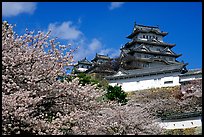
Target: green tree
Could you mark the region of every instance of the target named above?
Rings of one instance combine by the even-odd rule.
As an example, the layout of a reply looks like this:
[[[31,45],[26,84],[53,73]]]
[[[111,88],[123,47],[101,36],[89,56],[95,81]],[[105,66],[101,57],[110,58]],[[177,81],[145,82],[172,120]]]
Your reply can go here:
[[[110,85],[109,85],[107,89],[107,93],[104,95],[110,100],[115,100],[119,102],[119,103],[126,104],[127,102],[126,96],[127,98],[127,93],[126,93],[122,90],[121,86],[114,86],[114,87]]]

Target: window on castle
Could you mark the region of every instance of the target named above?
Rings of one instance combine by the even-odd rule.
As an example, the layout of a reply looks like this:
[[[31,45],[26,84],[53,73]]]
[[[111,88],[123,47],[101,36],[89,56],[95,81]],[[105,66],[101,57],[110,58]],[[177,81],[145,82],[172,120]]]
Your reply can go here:
[[[156,37],[156,40],[158,40],[158,37]]]
[[[165,81],[164,84],[172,84],[174,82],[172,81]]]
[[[149,36],[151,40],[152,37],[153,36]]]
[[[145,38],[145,35],[143,35],[143,38]]]

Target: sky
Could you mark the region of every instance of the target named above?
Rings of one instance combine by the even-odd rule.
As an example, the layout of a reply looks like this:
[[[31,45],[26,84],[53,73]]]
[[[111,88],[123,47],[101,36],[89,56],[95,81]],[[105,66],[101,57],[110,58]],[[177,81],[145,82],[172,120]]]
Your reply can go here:
[[[85,57],[89,60],[93,59],[97,53],[110,56],[111,57],[117,57],[120,53],[120,49],[123,45],[132,40],[125,38],[133,31],[134,21],[138,24],[145,25],[154,26],[158,25],[161,30],[169,33],[164,38],[164,42],[177,45],[171,49],[178,54],[183,54],[176,60],[188,63],[187,69],[193,69],[202,68],[202,2],[2,2],[2,21],[7,21],[11,24],[16,24],[15,31],[20,35],[24,34],[26,28],[31,31],[35,30],[35,32],[40,31],[46,32],[51,30],[51,37],[58,37],[57,41],[61,42],[63,44],[70,44],[74,47],[80,47],[74,54],[75,61],[81,60]]]

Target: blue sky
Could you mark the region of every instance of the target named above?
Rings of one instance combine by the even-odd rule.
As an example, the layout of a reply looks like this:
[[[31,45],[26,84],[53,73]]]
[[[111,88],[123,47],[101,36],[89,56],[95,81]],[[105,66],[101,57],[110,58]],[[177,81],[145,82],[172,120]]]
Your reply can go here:
[[[131,41],[125,37],[132,33],[134,22],[140,24],[154,26],[159,25],[160,29],[169,33],[164,39],[164,42],[171,43],[177,45],[172,49],[176,54],[181,54],[183,55],[176,60],[190,63],[187,67],[189,69],[202,68],[202,2],[119,2],[62,2],[39,2],[35,3],[31,2],[26,2],[22,3],[20,2],[14,3],[2,2],[2,20],[7,20],[9,23],[17,25],[15,30],[18,34],[22,34],[25,32],[25,28],[37,31],[41,30],[46,32],[51,29],[52,33],[51,36],[57,36],[59,41],[63,44],[72,44],[74,48],[79,46],[78,50],[74,55],[76,61],[85,57],[86,57],[90,60],[93,59],[96,53],[107,54],[112,57],[119,55],[120,49],[125,43]]]

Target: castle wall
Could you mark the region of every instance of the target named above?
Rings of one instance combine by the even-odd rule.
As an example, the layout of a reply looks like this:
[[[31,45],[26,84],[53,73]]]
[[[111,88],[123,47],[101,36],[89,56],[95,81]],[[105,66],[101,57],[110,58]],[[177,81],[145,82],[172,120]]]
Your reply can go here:
[[[157,35],[153,33],[140,33],[133,38],[134,39],[139,39],[144,40],[151,39],[155,38],[155,40],[157,36],[157,40],[164,42],[163,41],[163,37],[161,35]],[[145,35],[145,38],[142,36]]]
[[[202,79],[202,73],[198,73],[200,74],[188,75],[184,76],[180,76],[180,82],[191,81],[191,80]]]
[[[188,118],[186,118],[181,120],[181,119],[176,120],[172,120],[164,121],[158,123],[161,128],[168,129],[182,129],[186,128],[201,127],[202,125],[201,116],[198,117]]]
[[[179,80],[179,72],[174,72],[176,73],[160,74],[151,76],[147,76],[134,78],[122,79],[115,80],[111,80],[110,79],[109,84],[113,86],[116,85],[121,85],[123,90],[126,92],[134,91],[139,90],[154,88],[167,87],[175,86],[180,85]]]

